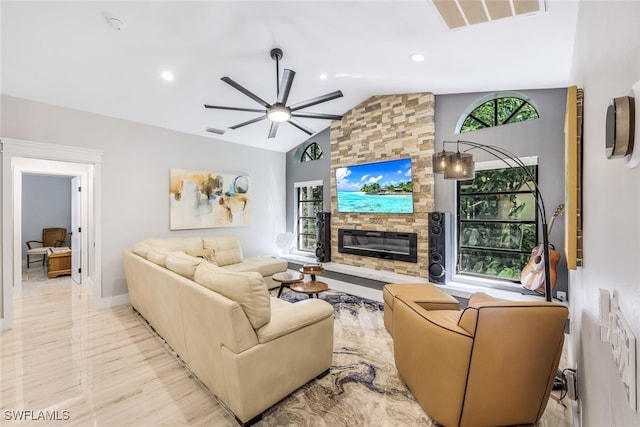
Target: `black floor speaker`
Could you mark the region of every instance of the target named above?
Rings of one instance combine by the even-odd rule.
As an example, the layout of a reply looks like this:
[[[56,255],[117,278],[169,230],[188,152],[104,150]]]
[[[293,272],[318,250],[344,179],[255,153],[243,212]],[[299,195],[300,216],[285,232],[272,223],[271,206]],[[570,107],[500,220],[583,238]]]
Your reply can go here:
[[[328,212],[318,212],[316,215],[316,223],[317,229],[316,233],[317,241],[315,254],[317,262],[330,262],[331,258],[331,244],[330,221],[331,214]]]
[[[428,224],[429,238],[429,264],[428,268],[429,274],[429,281],[435,283],[445,283],[446,277],[446,255],[448,235],[449,215],[443,212],[430,212]]]

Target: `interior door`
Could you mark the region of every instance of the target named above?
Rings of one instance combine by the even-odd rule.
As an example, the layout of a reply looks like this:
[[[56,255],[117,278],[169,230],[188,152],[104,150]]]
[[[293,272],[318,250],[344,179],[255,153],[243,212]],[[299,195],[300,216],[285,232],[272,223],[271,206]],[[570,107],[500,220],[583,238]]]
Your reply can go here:
[[[71,244],[72,254],[71,261],[72,278],[77,284],[81,284],[81,276],[80,272],[81,264],[81,230],[80,223],[81,225],[81,181],[79,176],[74,176],[71,181]]]

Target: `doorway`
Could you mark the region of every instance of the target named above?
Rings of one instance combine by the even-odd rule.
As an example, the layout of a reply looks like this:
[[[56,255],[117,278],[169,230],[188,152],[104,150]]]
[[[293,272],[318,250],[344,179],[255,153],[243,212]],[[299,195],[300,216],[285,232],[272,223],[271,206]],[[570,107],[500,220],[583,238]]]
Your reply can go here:
[[[13,296],[22,292],[22,206],[22,178],[24,174],[38,174],[76,177],[85,190],[81,192],[79,203],[81,233],[76,246],[79,250],[80,278],[82,283],[90,286],[97,304],[101,297],[101,242],[99,201],[100,181],[101,151],[24,141],[2,139],[2,216],[3,220],[2,229],[2,315],[0,329],[11,329],[13,321]]]
[[[23,179],[25,175],[30,175],[34,174],[56,176],[71,176],[78,180],[81,186],[87,187],[88,177],[92,170],[90,165],[38,159],[20,158],[13,158],[13,180],[14,226],[13,230],[14,238],[14,296],[22,293],[22,248],[24,240],[22,234]],[[88,242],[87,236],[81,233],[75,251],[76,258],[80,254],[80,271],[88,272],[88,263],[86,257],[82,257],[81,253],[88,253],[81,248],[87,248]],[[87,212],[86,206],[88,202],[87,197],[81,197],[79,201],[80,207],[79,212]],[[80,215],[80,229],[88,230],[88,221],[86,216]],[[80,274],[80,282],[83,282],[82,278],[87,275]]]
[[[40,267],[45,274],[49,267],[45,268],[46,261],[46,255],[36,255],[28,256],[28,249],[47,245],[43,237],[44,230],[53,228],[58,230],[57,245],[63,248],[71,248],[73,252],[64,256],[58,256],[59,260],[78,261],[79,242],[73,242],[73,238],[79,233],[74,233],[80,226],[72,226],[72,215],[79,210],[80,197],[73,198],[72,180],[80,180],[77,176],[59,175],[48,175],[25,173],[22,178],[22,255],[23,262],[27,268],[23,268],[23,280],[30,280],[30,274]],[[66,261],[59,261],[60,266],[66,265]],[[26,242],[32,243],[29,247]],[[68,268],[72,270],[70,264]],[[77,269],[81,268],[78,264]]]

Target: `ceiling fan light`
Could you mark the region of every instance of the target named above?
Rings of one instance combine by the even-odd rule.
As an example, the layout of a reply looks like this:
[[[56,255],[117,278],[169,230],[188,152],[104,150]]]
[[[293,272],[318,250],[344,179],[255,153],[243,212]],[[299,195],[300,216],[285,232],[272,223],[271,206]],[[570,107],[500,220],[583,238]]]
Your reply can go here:
[[[276,104],[269,108],[267,112],[267,117],[271,120],[275,122],[284,122],[290,120],[291,115],[290,109],[282,105],[278,105]]]

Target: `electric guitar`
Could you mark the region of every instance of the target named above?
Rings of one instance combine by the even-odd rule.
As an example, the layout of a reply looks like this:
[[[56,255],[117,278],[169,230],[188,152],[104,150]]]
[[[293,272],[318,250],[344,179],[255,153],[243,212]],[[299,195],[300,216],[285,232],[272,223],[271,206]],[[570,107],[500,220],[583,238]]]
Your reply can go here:
[[[542,244],[535,247],[532,251],[530,259],[521,272],[520,280],[523,286],[527,289],[535,291],[540,293],[544,293],[545,280],[544,261],[544,255],[543,246]],[[553,245],[549,243],[549,264],[551,287],[552,291],[556,285],[556,268],[557,264],[560,259],[560,253],[556,251]],[[564,205],[559,205],[549,222],[547,228],[549,236],[556,218],[564,212]]]

